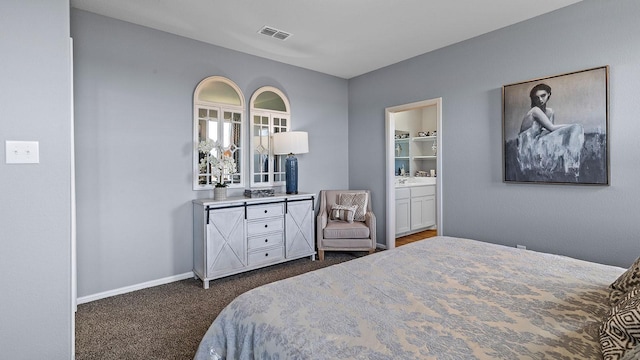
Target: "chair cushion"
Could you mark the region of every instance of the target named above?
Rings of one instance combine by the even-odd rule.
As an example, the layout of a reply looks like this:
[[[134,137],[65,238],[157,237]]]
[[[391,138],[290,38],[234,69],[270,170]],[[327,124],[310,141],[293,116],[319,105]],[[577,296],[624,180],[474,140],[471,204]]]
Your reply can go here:
[[[371,239],[329,239],[325,238],[320,241],[319,248],[326,251],[339,250],[346,250],[350,249],[359,250],[371,249],[375,248],[375,245]]]
[[[338,221],[329,221],[327,225],[323,230],[323,237],[329,239],[364,239],[369,238],[370,232],[369,228],[365,224],[361,222],[355,222],[351,223]]]

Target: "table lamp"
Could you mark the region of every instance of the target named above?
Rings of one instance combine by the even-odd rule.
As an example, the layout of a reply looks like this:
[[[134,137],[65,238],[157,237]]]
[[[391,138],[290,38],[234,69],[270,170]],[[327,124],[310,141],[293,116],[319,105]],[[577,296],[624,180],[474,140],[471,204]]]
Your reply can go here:
[[[284,132],[274,133],[272,138],[273,142],[273,151],[274,155],[288,155],[285,160],[286,192],[288,194],[298,194],[298,170],[296,154],[308,153],[308,133],[300,131],[291,131],[289,132]]]

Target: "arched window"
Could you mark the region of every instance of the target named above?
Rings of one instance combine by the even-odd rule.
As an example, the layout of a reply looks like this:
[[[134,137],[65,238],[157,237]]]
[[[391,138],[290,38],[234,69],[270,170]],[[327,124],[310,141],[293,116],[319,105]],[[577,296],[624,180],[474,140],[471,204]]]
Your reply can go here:
[[[250,104],[251,126],[250,136],[251,140],[251,157],[250,161],[251,173],[251,186],[269,186],[285,184],[285,155],[273,155],[271,143],[271,134],[279,132],[287,132],[290,128],[290,106],[287,98],[282,91],[274,87],[266,86],[255,91],[251,98]]]
[[[194,142],[193,186],[194,190],[212,189],[216,183],[226,184],[230,187],[243,187],[244,167],[243,150],[245,146],[245,136],[242,135],[245,130],[244,97],[239,87],[229,79],[218,76],[212,76],[201,81],[197,86],[194,92]],[[222,172],[216,170],[217,159],[224,159],[228,165],[231,158],[235,166],[235,172],[227,166],[223,168]]]

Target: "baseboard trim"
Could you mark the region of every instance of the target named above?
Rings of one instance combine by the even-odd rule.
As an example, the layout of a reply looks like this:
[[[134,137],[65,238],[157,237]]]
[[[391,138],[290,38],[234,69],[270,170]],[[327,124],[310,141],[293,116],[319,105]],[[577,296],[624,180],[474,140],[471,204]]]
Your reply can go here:
[[[81,297],[77,298],[77,304],[81,304],[90,302],[106,298],[131,292],[143,289],[166,284],[173,282],[182,280],[194,277],[194,272],[188,272],[186,273],[172,276],[147,282],[129,286],[107,291],[91,295]]]

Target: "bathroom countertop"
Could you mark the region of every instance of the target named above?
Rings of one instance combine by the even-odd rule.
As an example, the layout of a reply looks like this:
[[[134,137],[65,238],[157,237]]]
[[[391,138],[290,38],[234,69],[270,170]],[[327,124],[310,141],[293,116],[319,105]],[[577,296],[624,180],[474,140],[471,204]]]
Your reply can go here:
[[[436,185],[437,177],[413,177],[409,178],[406,178],[406,182],[400,184],[400,178],[396,178],[395,188],[399,188],[410,187],[421,186]]]

